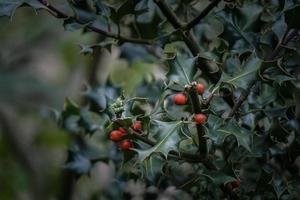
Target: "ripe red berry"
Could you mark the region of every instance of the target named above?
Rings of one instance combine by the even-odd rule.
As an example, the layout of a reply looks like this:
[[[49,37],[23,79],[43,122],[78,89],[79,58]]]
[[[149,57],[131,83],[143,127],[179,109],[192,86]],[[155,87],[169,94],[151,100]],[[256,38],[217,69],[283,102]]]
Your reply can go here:
[[[137,121],[133,123],[132,128],[137,131],[141,130],[142,126],[141,121]]]
[[[193,121],[197,123],[198,124],[204,124],[207,118],[204,114],[200,113],[201,114],[195,114],[193,118]]]
[[[187,103],[187,99],[186,95],[183,94],[183,93],[179,93],[173,96],[173,100],[174,104],[179,105],[185,105]]]
[[[121,142],[120,142],[119,146],[121,150],[125,151],[128,150],[133,147],[133,145],[131,141],[129,140],[125,140]]]
[[[232,188],[234,189],[240,187],[240,181],[238,178],[237,180],[230,183]]]
[[[124,136],[126,133],[127,133],[125,129],[121,127],[118,129],[118,130],[123,133]]]
[[[197,93],[201,95],[204,93],[205,89],[205,85],[201,83],[198,83],[196,87]]]
[[[120,141],[122,137],[124,134],[123,132],[122,134],[122,132],[118,130],[115,130],[111,132],[110,135],[110,140],[114,141],[115,142]]]

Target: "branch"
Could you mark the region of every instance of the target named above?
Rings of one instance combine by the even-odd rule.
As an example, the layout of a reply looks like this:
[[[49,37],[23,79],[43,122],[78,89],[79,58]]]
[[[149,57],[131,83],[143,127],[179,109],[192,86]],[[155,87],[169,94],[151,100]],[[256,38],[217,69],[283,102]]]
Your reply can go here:
[[[179,29],[183,26],[181,22],[174,12],[171,10],[165,2],[164,0],[154,0],[154,1],[158,6],[167,19],[172,25],[175,29]]]
[[[175,29],[178,29],[180,34],[183,40],[195,58],[196,57],[201,53],[201,50],[194,36],[189,30],[185,30],[184,28],[185,26],[179,19],[176,15],[168,6],[165,2],[164,0],[154,0],[154,1],[160,9],[167,19]],[[221,70],[217,67],[213,68],[206,59],[198,57],[198,63],[197,67],[207,74],[211,81],[215,83],[219,80],[221,74]]]
[[[202,125],[198,124],[196,125],[199,143],[199,150],[201,157],[200,156],[201,161],[206,168],[212,170],[218,170],[216,166],[208,159],[207,158],[208,149],[207,148],[207,139],[204,137],[205,133],[204,128]],[[196,88],[197,83],[193,82],[191,88],[187,88],[193,106],[193,110],[195,114],[201,113],[201,106],[199,98],[197,93]],[[229,185],[223,186],[225,185],[219,185],[220,189],[232,199],[238,199],[238,197],[232,190]],[[209,99],[209,101],[212,99],[213,93]]]
[[[218,5],[218,3],[222,0],[213,0],[199,15],[192,20],[182,27],[183,30],[189,30],[199,23],[206,15],[208,15],[211,10]]]
[[[90,23],[91,24],[86,24],[81,21],[78,19],[68,15],[65,13],[59,10],[55,7],[51,5],[46,1],[48,0],[37,0],[46,7],[49,13],[53,15],[54,17],[59,18],[70,19],[74,19],[77,23],[81,24],[86,25],[85,27],[86,29],[103,35],[110,38],[113,38],[120,41],[121,43],[125,43],[128,42],[128,43],[145,44],[151,45],[155,42],[151,40],[137,38],[133,38],[125,36],[110,32],[105,31],[94,26]]]
[[[195,82],[193,82],[191,87],[187,89],[188,94],[189,94],[193,109],[194,114],[198,114],[202,112],[200,101],[196,88],[197,83]],[[203,156],[201,157],[206,158],[208,152],[207,147],[207,140],[204,136],[205,134],[204,127],[200,124],[196,124],[197,132],[198,136],[199,148],[200,156]]]
[[[245,100],[246,100],[250,93],[252,88],[253,88],[256,83],[256,80],[255,80],[251,82],[246,90],[242,91],[239,98],[238,99],[235,103],[233,107],[228,115],[228,119],[229,118],[233,117],[240,107]]]

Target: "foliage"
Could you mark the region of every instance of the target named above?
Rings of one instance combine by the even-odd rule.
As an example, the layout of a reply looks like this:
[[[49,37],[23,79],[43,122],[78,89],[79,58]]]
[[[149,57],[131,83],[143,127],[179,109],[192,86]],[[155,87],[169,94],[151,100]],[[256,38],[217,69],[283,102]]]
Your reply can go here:
[[[220,199],[226,196],[233,199],[298,199],[300,195],[299,172],[299,126],[300,110],[299,106],[300,88],[299,76],[300,52],[298,39],[300,26],[296,17],[300,7],[299,0],[269,1],[248,0],[242,1],[195,1],[99,0],[71,0],[59,6],[45,0],[16,0],[12,1],[0,0],[0,16],[12,16],[17,8],[26,5],[38,9],[46,10],[63,21],[66,30],[71,31],[81,29],[85,32],[91,31],[104,35],[103,40],[96,44],[81,45],[80,53],[91,54],[98,48],[106,49],[111,52],[112,47],[119,46],[121,61],[123,65],[111,71],[105,83],[90,86],[85,93],[89,105],[78,105],[67,98],[63,111],[57,115],[58,124],[72,135],[74,139],[70,147],[69,154],[65,167],[71,170],[78,176],[88,174],[95,163],[99,162],[116,163],[118,171],[115,178],[119,180],[103,194],[106,198],[123,199],[127,194],[123,194],[126,183],[143,181],[145,189],[143,196],[153,195],[156,197],[172,186],[176,187],[174,199]],[[109,149],[96,149],[87,142],[88,138],[96,132],[101,132],[104,143],[111,144],[108,140],[110,131],[120,128],[126,129],[127,135],[123,138],[133,141],[134,147],[130,150],[116,153],[117,145]],[[188,95],[188,103],[183,106],[174,105],[171,96],[179,91]],[[192,115],[204,112],[209,118],[204,125],[195,123]],[[207,90],[203,95],[198,95],[195,86],[199,82],[205,83]],[[130,126],[137,120],[142,122],[142,130],[136,131]],[[237,180],[241,181],[240,187],[234,189],[230,183]]]

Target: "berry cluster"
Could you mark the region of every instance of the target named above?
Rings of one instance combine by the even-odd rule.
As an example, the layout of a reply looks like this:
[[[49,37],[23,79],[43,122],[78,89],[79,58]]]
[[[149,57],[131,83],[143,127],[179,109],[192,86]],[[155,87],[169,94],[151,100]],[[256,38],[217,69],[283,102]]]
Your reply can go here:
[[[188,99],[188,97],[186,93],[180,92],[182,93],[175,94],[173,97],[173,103],[177,105],[185,105],[187,103]],[[193,116],[193,121],[197,123],[198,124],[204,124],[207,118],[205,114],[201,113],[198,113]],[[196,86],[196,90],[199,95],[203,95],[205,88],[204,84],[200,83],[199,82]]]
[[[124,136],[128,134],[126,130],[122,127],[120,127],[116,130],[114,130],[110,132],[110,140],[114,142],[117,142],[120,149],[124,151],[130,150],[133,146],[133,144],[131,140],[130,139],[126,139],[122,140]],[[137,121],[133,123],[131,127],[134,131],[140,132],[142,128],[142,126],[141,121]]]

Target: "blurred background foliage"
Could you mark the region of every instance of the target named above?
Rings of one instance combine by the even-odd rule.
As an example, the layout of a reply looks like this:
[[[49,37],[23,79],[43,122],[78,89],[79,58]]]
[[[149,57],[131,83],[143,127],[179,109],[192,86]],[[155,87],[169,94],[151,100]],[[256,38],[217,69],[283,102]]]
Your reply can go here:
[[[56,196],[61,184],[60,170],[66,158],[66,151],[69,141],[68,134],[62,134],[62,130],[58,128],[54,120],[51,120],[51,109],[61,109],[66,95],[78,100],[81,98],[82,86],[86,81],[90,70],[89,66],[92,61],[92,56],[86,56],[79,53],[79,44],[89,43],[97,39],[97,35],[92,33],[82,35],[81,31],[69,32],[64,31],[60,21],[52,17],[45,12],[35,13],[31,8],[26,7],[17,10],[12,18],[0,17],[0,97],[1,123],[6,123],[0,131],[0,200],[17,199],[32,199],[34,194],[32,190],[34,184],[47,183],[42,186],[46,196]],[[26,159],[28,157],[35,160],[36,166],[28,166]],[[14,142],[21,143],[21,149],[17,149]],[[116,82],[123,81],[115,77]]]
[[[153,61],[153,56],[144,57],[145,49],[130,45],[123,45],[122,52],[126,52],[126,48],[131,49],[131,55],[125,55],[126,59],[122,58],[120,49],[114,46],[110,49],[102,49],[94,54],[84,55],[91,50],[83,45],[96,43],[103,38],[94,33],[82,33],[82,30],[65,31],[61,21],[54,18],[44,11],[38,13],[28,6],[17,10],[12,17],[0,17],[0,118],[2,127],[0,131],[0,200],[20,199],[29,200],[41,196],[45,199],[50,199],[60,194],[64,179],[61,170],[67,157],[67,151],[71,135],[63,134],[63,130],[59,129],[55,121],[55,110],[61,110],[66,97],[71,97],[73,101],[81,102],[83,93],[89,82],[93,82],[90,77],[97,77],[96,82],[102,84],[108,81],[116,87],[123,87],[125,94],[132,94],[138,85],[145,80],[152,81],[154,73],[158,77],[162,77],[163,71],[159,70],[156,64],[142,61],[142,60]],[[75,189],[75,199],[84,199],[104,189],[111,180],[114,173],[114,167],[100,162],[93,167],[92,172],[95,176],[80,178]],[[100,145],[95,138],[101,137],[96,133],[89,139],[98,149]],[[96,64],[99,72],[96,76],[92,73]],[[128,62],[128,57],[132,57],[132,62]],[[96,174],[101,170],[101,178]],[[130,183],[135,187],[135,183]]]

